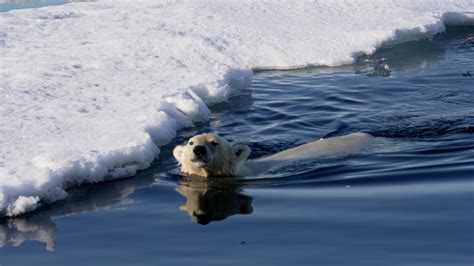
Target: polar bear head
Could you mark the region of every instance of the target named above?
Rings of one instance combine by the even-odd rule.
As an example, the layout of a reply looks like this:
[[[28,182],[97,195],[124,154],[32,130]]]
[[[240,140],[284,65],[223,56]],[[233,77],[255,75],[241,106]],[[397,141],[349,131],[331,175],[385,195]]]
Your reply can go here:
[[[181,172],[187,175],[207,177],[220,176],[237,176],[240,163],[247,159],[250,153],[250,148],[245,145],[238,145],[232,146],[229,142],[215,134],[201,134],[193,137],[185,144],[176,147],[173,151],[174,156],[181,166]]]

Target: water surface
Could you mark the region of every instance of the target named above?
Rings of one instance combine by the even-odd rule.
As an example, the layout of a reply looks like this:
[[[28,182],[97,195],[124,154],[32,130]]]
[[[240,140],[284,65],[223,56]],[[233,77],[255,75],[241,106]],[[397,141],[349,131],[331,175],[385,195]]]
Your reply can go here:
[[[84,2],[88,0],[3,0],[1,1],[0,2],[0,12],[4,12],[17,9],[33,8],[37,8],[46,6],[59,5],[65,4],[71,2]]]

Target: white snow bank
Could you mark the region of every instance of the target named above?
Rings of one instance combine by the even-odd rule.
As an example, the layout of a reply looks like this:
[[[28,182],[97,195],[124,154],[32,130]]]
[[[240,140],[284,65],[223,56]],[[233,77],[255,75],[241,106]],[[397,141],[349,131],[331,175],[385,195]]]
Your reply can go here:
[[[159,153],[159,147],[169,142],[180,128],[192,126],[193,122],[206,119],[209,115],[208,104],[225,101],[238,90],[249,86],[253,69],[272,68],[288,69],[313,65],[338,65],[352,62],[357,54],[371,53],[384,42],[398,42],[431,36],[444,30],[444,24],[474,24],[474,0],[438,1],[293,1],[117,1],[83,2],[29,10],[18,10],[0,14],[0,141],[2,149],[0,156],[0,214],[14,216],[35,209],[44,202],[61,199],[66,196],[65,188],[73,184],[130,176],[149,166]]]

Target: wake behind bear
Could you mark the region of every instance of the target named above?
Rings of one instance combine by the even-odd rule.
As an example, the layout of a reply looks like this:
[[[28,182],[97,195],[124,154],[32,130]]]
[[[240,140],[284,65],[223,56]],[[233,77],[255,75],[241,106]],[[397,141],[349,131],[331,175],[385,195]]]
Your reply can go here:
[[[203,134],[192,137],[186,144],[178,146],[173,150],[173,155],[181,166],[181,172],[186,175],[190,176],[211,177],[253,176],[264,172],[276,166],[293,161],[306,159],[321,156],[325,156],[342,153],[353,152],[372,142],[373,137],[366,133],[354,133],[349,135],[318,140],[301,145],[272,155],[250,160],[247,159],[251,151],[248,146],[239,144],[234,146],[224,139],[215,134]]]

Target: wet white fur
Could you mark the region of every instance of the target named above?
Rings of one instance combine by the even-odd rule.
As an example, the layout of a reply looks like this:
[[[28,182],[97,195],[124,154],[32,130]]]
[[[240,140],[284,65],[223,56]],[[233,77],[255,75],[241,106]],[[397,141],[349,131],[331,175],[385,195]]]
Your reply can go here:
[[[250,148],[246,145],[237,145],[233,146],[224,139],[214,134],[204,134],[195,136],[190,139],[187,144],[181,145],[176,147],[172,153],[181,166],[181,172],[185,175],[206,177],[229,176],[243,176],[256,175],[282,163],[294,160],[299,160],[313,157],[354,151],[370,143],[374,137],[365,133],[354,133],[349,135],[314,141],[268,156],[252,160],[246,160],[250,153]],[[200,160],[194,155],[193,148],[198,145],[204,146],[207,152],[205,161]]]

